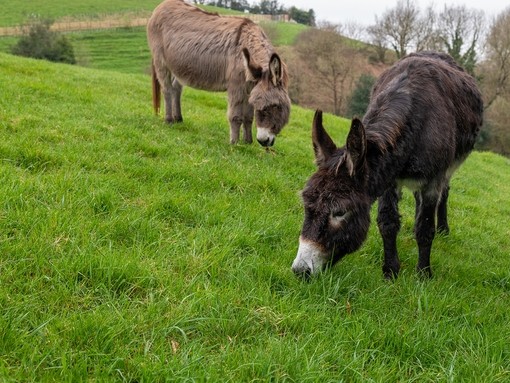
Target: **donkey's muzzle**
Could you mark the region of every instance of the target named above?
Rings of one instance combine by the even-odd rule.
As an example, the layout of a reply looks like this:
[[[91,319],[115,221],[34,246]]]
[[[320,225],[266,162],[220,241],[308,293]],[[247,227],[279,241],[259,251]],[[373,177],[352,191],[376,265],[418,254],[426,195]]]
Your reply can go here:
[[[258,139],[256,140],[260,143],[259,144],[265,147],[269,147],[273,146],[274,142],[275,142],[275,138],[273,137],[268,137],[270,138],[262,139]]]
[[[269,147],[273,145],[275,141],[275,134],[271,132],[271,130],[267,128],[265,128],[257,127],[257,140],[260,144],[261,145],[265,147]]]
[[[327,265],[329,260],[326,252],[325,252],[315,243],[300,238],[298,253],[292,264],[292,271],[298,276],[308,279],[309,277],[321,272]]]

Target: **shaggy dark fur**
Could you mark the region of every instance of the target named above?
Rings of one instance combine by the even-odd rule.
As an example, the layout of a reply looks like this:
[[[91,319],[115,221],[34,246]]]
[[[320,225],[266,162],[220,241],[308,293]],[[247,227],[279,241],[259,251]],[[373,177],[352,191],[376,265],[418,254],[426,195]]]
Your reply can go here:
[[[436,229],[435,219],[437,214],[437,230],[449,232],[446,209],[450,177],[472,150],[482,124],[483,102],[474,79],[459,67],[449,55],[435,52],[423,52],[410,55],[402,59],[380,76],[373,89],[369,106],[363,120],[353,119],[345,147],[337,148],[322,126],[321,112],[317,111],[313,126],[313,143],[316,155],[318,170],[309,180],[302,194],[305,208],[305,217],[300,241],[300,248],[292,269],[299,274],[311,274],[337,261],[343,256],[358,249],[366,237],[370,220],[370,205],[378,200],[378,227],[383,239],[384,249],[383,274],[388,278],[396,276],[400,268],[396,245],[397,234],[400,228],[398,205],[402,186],[409,186],[414,192],[416,203],[415,234],[419,252],[417,269],[426,276],[431,276],[430,259],[431,248]]]

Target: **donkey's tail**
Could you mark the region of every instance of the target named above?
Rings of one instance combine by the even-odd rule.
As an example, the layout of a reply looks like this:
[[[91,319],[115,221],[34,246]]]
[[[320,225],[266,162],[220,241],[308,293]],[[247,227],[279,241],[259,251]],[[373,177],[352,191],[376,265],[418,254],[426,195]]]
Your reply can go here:
[[[157,77],[154,62],[152,62],[152,98],[154,111],[156,115],[158,115],[160,110],[161,100],[161,86]]]

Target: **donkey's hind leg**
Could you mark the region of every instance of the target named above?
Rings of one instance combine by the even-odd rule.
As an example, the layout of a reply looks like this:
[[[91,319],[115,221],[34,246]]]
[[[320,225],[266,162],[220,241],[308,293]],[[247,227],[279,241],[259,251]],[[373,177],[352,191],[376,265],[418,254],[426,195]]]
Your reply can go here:
[[[435,221],[436,213],[441,195],[434,187],[422,189],[419,193],[418,191],[421,202],[419,208],[417,208],[415,227],[415,235],[419,253],[418,258],[417,270],[422,276],[430,278],[432,275],[430,263],[430,257],[433,240],[435,236]]]
[[[182,121],[180,106],[180,98],[182,87],[176,80],[172,79],[172,73],[164,66],[159,65],[155,66],[156,74],[161,85],[165,103],[165,121],[170,124]],[[177,86],[174,85],[176,82]]]
[[[447,183],[442,191],[440,200],[438,205],[437,212],[437,229],[438,233],[441,233],[447,235],[450,231],[448,223],[447,212],[447,202],[449,194],[449,183]]]
[[[181,102],[182,86],[175,77],[172,80],[172,85],[171,89],[172,95],[172,102],[173,122],[181,122],[183,121],[181,109]]]
[[[396,188],[389,188],[378,200],[378,211],[377,222],[380,234],[383,240],[384,254],[384,261],[382,269],[385,279],[391,279],[397,277],[400,269],[400,263],[398,255],[396,241],[398,233],[400,229],[400,216],[398,210],[398,204],[400,196],[400,191]]]

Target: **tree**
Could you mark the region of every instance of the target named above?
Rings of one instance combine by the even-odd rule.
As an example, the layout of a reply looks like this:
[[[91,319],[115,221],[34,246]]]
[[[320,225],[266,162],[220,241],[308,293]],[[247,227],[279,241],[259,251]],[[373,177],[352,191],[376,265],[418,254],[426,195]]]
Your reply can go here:
[[[490,29],[485,43],[486,59],[481,66],[483,75],[482,77],[486,98],[485,105],[488,109],[499,96],[510,96],[510,8],[508,8],[496,17]]]
[[[409,48],[414,41],[417,33],[416,30],[416,25],[418,25],[420,11],[417,5],[410,0],[399,0],[395,8],[389,10],[384,13],[381,19],[376,16],[376,30],[382,31],[386,36],[386,42],[389,43],[395,52],[398,59],[406,55]]]
[[[338,26],[330,24],[324,24],[317,28],[312,28],[305,31],[299,35],[296,48],[302,61],[307,67],[312,74],[315,87],[319,88],[321,94],[326,94],[325,102],[331,106],[323,109],[329,109],[333,114],[340,115],[345,112],[345,103],[347,96],[350,92],[353,85],[352,79],[356,77],[355,73],[359,67],[357,64],[358,54],[354,48],[350,47],[345,38],[337,34]]]
[[[484,147],[507,156],[510,156],[510,129],[509,125],[510,117],[510,6],[495,18],[491,26],[485,42],[485,59],[477,68],[481,78],[482,92],[484,96],[485,112],[485,122],[481,136],[485,138]]]
[[[241,0],[237,1],[232,1],[231,4],[231,9],[235,10],[242,11],[250,10],[250,5],[248,1],[246,0]]]
[[[376,61],[384,64],[386,62],[387,44],[387,35],[383,27],[382,23],[376,23],[375,25],[369,26],[367,30],[369,37],[369,41],[372,45],[373,49],[375,53]]]
[[[367,74],[362,74],[357,81],[356,86],[349,98],[348,107],[348,116],[363,116],[367,109],[369,102],[372,88],[374,84],[376,79],[372,76]]]
[[[76,63],[73,46],[66,37],[50,30],[52,24],[51,20],[32,19],[23,28],[23,35],[11,49],[12,54],[21,56],[30,57],[38,59],[44,59],[55,62],[59,62],[72,64]]]
[[[296,8],[297,7],[292,6],[288,11],[290,18],[297,22],[297,23],[311,26],[315,26],[315,14],[313,8],[308,11]]]
[[[456,60],[458,64],[464,67],[470,74],[474,74],[474,71],[477,60],[477,45],[484,30],[485,19],[484,11],[470,10],[463,6],[445,6],[443,12],[438,15],[438,36],[447,53],[448,53]]]
[[[279,4],[277,0],[261,0],[258,5],[261,14],[265,14],[276,15],[276,14],[283,13],[283,9],[281,5]]]

